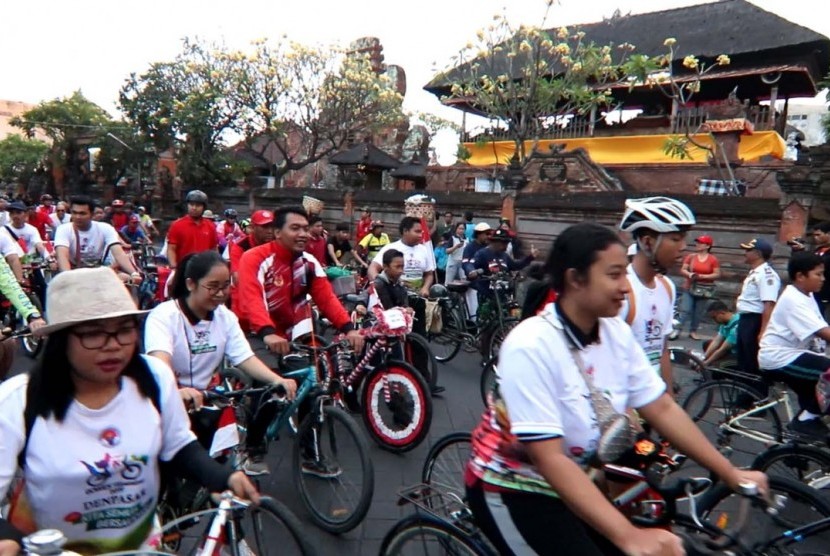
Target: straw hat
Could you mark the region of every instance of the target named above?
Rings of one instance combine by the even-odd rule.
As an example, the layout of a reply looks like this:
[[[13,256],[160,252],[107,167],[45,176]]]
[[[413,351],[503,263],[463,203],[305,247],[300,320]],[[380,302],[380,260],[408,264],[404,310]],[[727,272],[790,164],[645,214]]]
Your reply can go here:
[[[134,315],[141,315],[149,312],[138,310],[129,292],[115,272],[106,266],[96,268],[82,268],[63,272],[50,281],[47,290],[47,319],[48,325],[35,331],[34,335],[43,336],[85,322]]]

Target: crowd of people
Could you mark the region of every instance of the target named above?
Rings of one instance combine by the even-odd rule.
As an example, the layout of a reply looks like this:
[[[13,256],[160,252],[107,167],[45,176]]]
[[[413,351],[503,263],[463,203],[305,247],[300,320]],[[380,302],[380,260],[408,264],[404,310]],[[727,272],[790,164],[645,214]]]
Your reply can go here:
[[[404,216],[397,225],[399,240],[391,241],[384,224],[363,207],[354,237],[348,223],[336,223],[330,234],[321,218],[297,206],[255,211],[243,222],[232,208],[215,221],[206,194],[195,189],[186,195],[187,213],[169,226],[163,252],[172,271],[168,299],[143,316],[122,284],[143,279],[123,249],[143,232],[148,239],[157,238],[157,229],[143,219],[146,212],[115,200],[99,219],[98,206],[86,198],[71,198],[52,228],[33,214],[51,214],[48,198],[35,210],[17,201],[4,206],[16,238],[32,238],[31,248],[49,260],[45,237],[53,241],[57,275],[46,288],[47,319],[19,302],[36,335],[50,337],[35,370],[0,383],[0,492],[10,491],[12,511],[0,519],[0,556],[18,554],[22,535],[36,528],[60,528],[72,542],[102,550],[144,547],[151,538],[161,462],[203,485],[256,500],[258,495],[248,476],[267,475],[265,429],[273,415],[264,410],[248,427],[240,472],[226,469],[208,456],[216,423],[204,415],[202,392],[217,379],[217,368],[225,358],[257,382],[278,385],[291,399],[297,385],[282,376],[292,369],[291,341],[312,329],[312,305],[360,353],[364,339],[331,287],[335,268],[367,273],[372,305],[411,308],[423,324],[423,305],[437,283],[469,282],[470,315],[488,293],[486,277],[525,268],[541,254],[532,244],[526,250],[503,219],[495,230],[469,213],[460,220],[447,211],[432,224],[417,216]],[[790,385],[799,397],[800,411],[789,427],[800,434],[827,434],[815,392],[820,374],[830,366],[822,340],[830,340],[830,327],[824,319],[824,268],[830,237],[821,225],[814,230],[818,251],[794,253],[787,266],[790,283],[779,296],[780,279],[769,263],[773,247],[760,237],[741,244],[749,270],[734,310],[710,293],[721,274],[710,235],[697,236],[694,253],[681,257],[696,217],[686,205],[671,198],[628,200],[618,230],[634,241],[627,249],[618,232],[589,222],[569,227],[556,238],[543,265],[542,291],[501,347],[498,380],[472,438],[472,454],[465,473],[467,499],[477,523],[501,554],[522,553],[523,547],[548,555],[553,535],[557,554],[681,554],[680,540],[668,531],[637,528],[614,507],[591,476],[608,418],[643,419],[673,445],[734,487],[749,480],[767,489],[765,475],[736,468],[711,445],[674,399],[667,342],[674,335],[675,284],[665,276],[680,262],[690,335],[695,337],[703,310],[721,326],[703,355],[712,363],[735,351],[741,370],[767,374]],[[120,495],[108,503],[132,516],[106,527],[88,527],[101,494],[88,486],[90,473],[113,473],[121,457],[135,458],[145,472],[141,480],[119,483]],[[302,446],[301,472],[326,480],[340,476],[338,464],[312,457],[314,445]],[[1,279],[14,274],[9,263],[0,258],[0,291],[14,303],[18,281]],[[301,404],[298,419],[310,410]]]

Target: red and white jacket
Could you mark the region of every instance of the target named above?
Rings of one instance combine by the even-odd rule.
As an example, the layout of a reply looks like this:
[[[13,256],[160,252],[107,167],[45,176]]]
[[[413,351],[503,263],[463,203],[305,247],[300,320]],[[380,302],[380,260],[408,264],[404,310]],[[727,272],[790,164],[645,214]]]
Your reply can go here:
[[[345,332],[353,328],[350,317],[334,293],[321,264],[309,253],[296,254],[276,241],[251,248],[242,255],[239,265],[238,314],[243,330],[253,332],[262,337],[269,334],[276,334],[288,338],[292,327],[310,316],[311,305],[303,302],[308,294],[324,316],[339,330]],[[305,269],[295,280],[295,261],[302,256]]]

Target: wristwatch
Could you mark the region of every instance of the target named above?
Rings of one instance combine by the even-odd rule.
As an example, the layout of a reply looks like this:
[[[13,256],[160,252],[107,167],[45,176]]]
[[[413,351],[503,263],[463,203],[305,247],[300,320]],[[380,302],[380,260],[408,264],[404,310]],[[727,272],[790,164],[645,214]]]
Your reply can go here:
[[[34,320],[38,319],[42,319],[42,315],[40,313],[36,312],[30,315],[27,319],[27,323],[29,323]]]

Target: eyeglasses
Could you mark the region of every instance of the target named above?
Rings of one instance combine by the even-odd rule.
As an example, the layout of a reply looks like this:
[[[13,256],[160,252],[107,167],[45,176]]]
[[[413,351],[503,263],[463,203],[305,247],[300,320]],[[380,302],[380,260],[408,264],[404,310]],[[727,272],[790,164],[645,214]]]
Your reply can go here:
[[[93,350],[102,348],[108,344],[110,338],[114,338],[119,345],[124,346],[130,345],[135,342],[138,329],[135,325],[129,327],[121,328],[114,332],[101,331],[81,332],[71,331],[72,335],[77,336],[83,348]]]
[[[200,286],[207,290],[210,295],[214,296],[221,292],[227,292],[231,286],[231,282],[227,282],[221,285],[214,285],[200,284]]]

